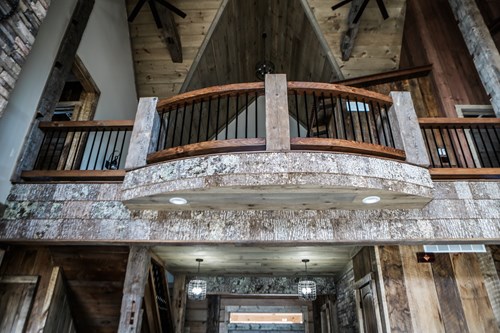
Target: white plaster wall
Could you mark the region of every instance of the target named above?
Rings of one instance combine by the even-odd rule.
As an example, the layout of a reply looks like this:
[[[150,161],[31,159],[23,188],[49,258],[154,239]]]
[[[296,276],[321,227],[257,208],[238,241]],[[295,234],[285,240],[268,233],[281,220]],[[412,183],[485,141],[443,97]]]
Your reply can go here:
[[[101,95],[96,113],[96,119],[134,119],[137,103],[130,43],[126,15],[125,3],[121,0],[96,0],[95,5],[78,51],[79,55],[101,91]],[[12,92],[4,115],[0,120],[0,203],[4,203],[11,187],[10,180],[32,121],[39,101],[63,36],[77,0],[52,0],[47,16],[40,29],[32,50],[23,68],[15,88]]]
[[[71,17],[76,1],[72,0],[52,0],[46,17],[40,28],[31,52],[28,56],[15,87],[10,96],[4,115],[0,120],[0,203],[4,202],[11,188],[10,179],[26,136],[28,132],[47,79],[68,23]]]
[[[128,26],[125,1],[121,0],[96,0],[95,4],[77,53],[93,78],[101,92],[94,119],[134,119],[137,106],[137,99],[134,76],[133,65]]]

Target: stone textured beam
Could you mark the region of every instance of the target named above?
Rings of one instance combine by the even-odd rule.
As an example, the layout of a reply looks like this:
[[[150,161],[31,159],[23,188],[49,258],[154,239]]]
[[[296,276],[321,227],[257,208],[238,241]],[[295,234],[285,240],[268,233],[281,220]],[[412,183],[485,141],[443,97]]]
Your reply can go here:
[[[283,277],[260,277],[238,276],[198,276],[196,277],[207,281],[207,294],[241,294],[247,295],[252,294],[259,295],[272,294],[295,295],[298,293],[297,284],[305,276]],[[311,275],[307,278],[316,282],[318,295],[332,295],[336,293],[334,276],[328,277],[318,277]]]
[[[159,115],[156,109],[158,98],[154,97],[155,98],[140,98],[137,111],[133,130],[130,141],[129,148],[125,165],[125,169],[129,170],[141,167],[146,165],[146,159],[148,154],[155,150],[157,143],[157,136],[160,125]]]
[[[430,163],[427,151],[420,127],[418,122],[418,118],[409,92],[391,92],[390,96],[393,100],[393,104],[390,109],[388,114],[394,136],[396,148],[404,150],[406,154],[406,161],[410,163],[424,167],[428,167]]]
[[[121,201],[120,184],[18,184],[13,187],[4,216],[0,221],[0,241],[4,242],[36,240],[46,242],[63,242],[74,243],[105,242],[147,244],[159,244],[173,242],[237,243],[242,242],[261,244],[267,242],[276,242],[284,245],[309,244],[420,244],[424,242],[444,242],[457,241],[495,243],[500,242],[500,182],[467,182],[436,182],[432,191],[434,199],[423,209],[334,210],[282,210],[276,211],[256,210],[156,211],[130,211]]]
[[[497,116],[500,117],[500,54],[486,25],[474,0],[449,0],[450,5],[457,21],[469,51],[473,58],[474,63],[487,93],[489,94],[493,108]]]

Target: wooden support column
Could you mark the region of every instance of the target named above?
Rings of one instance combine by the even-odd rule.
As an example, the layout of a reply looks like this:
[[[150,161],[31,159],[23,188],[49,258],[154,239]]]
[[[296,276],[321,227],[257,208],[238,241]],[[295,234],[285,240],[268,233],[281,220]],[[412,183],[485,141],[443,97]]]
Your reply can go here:
[[[500,117],[500,53],[496,46],[489,30],[474,0],[449,0],[450,5],[461,31],[470,54],[471,54],[480,78],[486,91],[490,97],[492,105],[497,117]]]
[[[184,333],[184,327],[186,307],[187,298],[186,283],[186,275],[175,275],[174,279],[173,302],[172,310],[173,312],[174,325],[175,333]]]
[[[141,308],[148,276],[150,263],[151,262],[149,248],[145,247],[131,246],[129,255],[123,291],[123,295],[121,307],[121,312],[118,333],[132,333],[141,332],[142,314]]]
[[[265,101],[266,105],[265,109],[266,119],[266,151],[286,151],[290,150],[290,140],[289,117],[288,102],[286,74],[267,74],[265,77]]]
[[[425,167],[429,167],[430,163],[425,144],[420,128],[417,115],[409,92],[391,92],[390,96],[393,100],[393,104],[388,113],[396,148],[404,150],[406,155],[406,161],[413,164],[419,165]]]
[[[140,98],[137,111],[133,130],[130,141],[129,148],[125,165],[125,169],[129,170],[145,166],[147,164],[146,160],[149,153],[153,152],[156,147],[160,122],[159,115],[156,109],[158,98],[154,97],[155,98]]]
[[[218,295],[207,295],[208,306],[207,317],[207,332],[214,333],[218,333],[219,331],[220,304],[220,296]]]
[[[17,165],[13,178],[14,180],[18,178],[22,170],[31,170],[36,161],[37,153],[42,143],[43,133],[38,127],[39,121],[50,121],[56,106],[63,91],[66,79],[71,70],[77,51],[79,45],[94,5],[95,0],[79,0],[77,3],[63,38],[47,81],[36,111],[37,115],[37,120],[33,121],[30,132],[25,142],[29,143],[24,146],[20,161]]]

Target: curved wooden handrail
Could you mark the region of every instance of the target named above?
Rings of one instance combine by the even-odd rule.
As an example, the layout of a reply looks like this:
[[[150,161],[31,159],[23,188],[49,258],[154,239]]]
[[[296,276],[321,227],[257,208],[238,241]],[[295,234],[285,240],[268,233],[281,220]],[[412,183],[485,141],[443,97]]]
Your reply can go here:
[[[98,120],[96,121],[45,121],[39,123],[39,128],[46,131],[69,130],[67,131],[82,130],[92,129],[103,130],[115,130],[120,129],[131,130],[134,124],[134,120]]]
[[[399,149],[373,144],[340,139],[316,138],[291,138],[291,149],[294,150],[317,151],[325,151],[338,152],[355,153],[359,154],[389,158],[404,161],[406,158],[405,152]]]
[[[288,91],[295,91],[301,93],[312,94],[313,92],[319,95],[322,93],[328,94],[332,93],[337,96],[340,95],[354,98],[369,100],[376,102],[387,104],[392,104],[392,98],[388,96],[378,93],[358,88],[336,84],[325,83],[315,82],[288,82]]]
[[[188,92],[164,99],[159,100],[157,104],[157,109],[164,109],[169,106],[181,103],[189,103],[193,101],[197,101],[210,96],[233,96],[237,94],[256,92],[264,92],[264,82],[254,82],[252,83],[243,83],[214,86]]]
[[[429,128],[437,126],[448,127],[459,127],[466,126],[469,128],[483,128],[487,126],[492,127],[500,128],[500,118],[453,118],[437,117],[432,118],[419,118],[418,120],[421,128]]]

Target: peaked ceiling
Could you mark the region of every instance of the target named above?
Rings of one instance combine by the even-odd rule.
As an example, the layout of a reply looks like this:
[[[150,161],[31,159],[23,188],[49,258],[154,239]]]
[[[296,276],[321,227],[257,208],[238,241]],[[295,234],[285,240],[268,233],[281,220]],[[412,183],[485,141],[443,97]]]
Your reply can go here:
[[[315,20],[307,4],[306,0],[255,0],[249,1],[225,0],[222,4],[220,17],[216,17],[216,24],[212,33],[207,36],[181,90],[188,91],[210,86],[232,83],[257,81],[256,72],[256,64],[265,60],[270,61],[274,64],[276,73],[286,73],[289,80],[302,81],[328,82],[339,79],[341,74],[336,69],[336,65],[325,41],[321,41],[322,35],[316,32],[313,26]]]
[[[171,3],[187,13],[186,19],[175,17],[181,39],[184,62],[179,64],[173,63],[160,33],[156,28],[153,18],[148,8],[143,8],[130,27],[138,96],[170,97],[180,92],[220,84],[256,81],[255,64],[262,60],[270,60],[275,64],[276,72],[287,73],[289,80],[327,82],[334,81],[342,76],[349,78],[397,69],[399,64],[406,0],[385,0],[390,17],[384,22],[374,0],[369,3],[360,21],[360,28],[351,59],[345,62],[340,60],[340,41],[347,28],[348,5],[334,11],[330,8],[337,1],[317,0],[172,0]],[[127,0],[129,13],[137,0]]]

